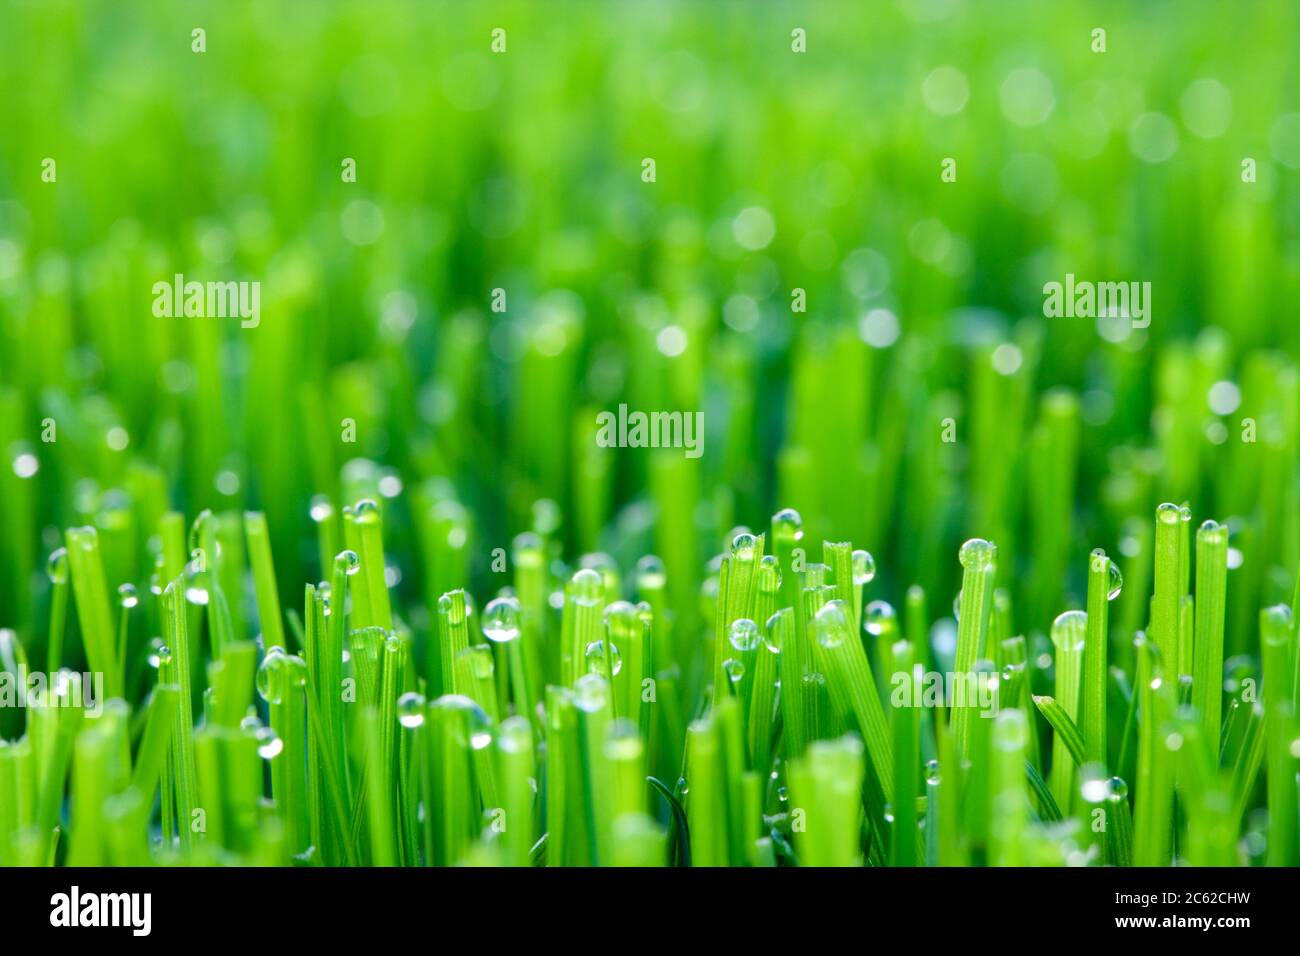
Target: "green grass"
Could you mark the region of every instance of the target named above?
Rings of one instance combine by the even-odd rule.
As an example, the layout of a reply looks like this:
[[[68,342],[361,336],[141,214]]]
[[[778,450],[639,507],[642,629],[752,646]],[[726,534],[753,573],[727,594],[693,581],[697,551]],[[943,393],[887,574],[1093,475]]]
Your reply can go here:
[[[723,4],[543,9],[512,4],[331,4],[286,25],[276,12],[234,2],[207,13],[208,53],[190,53],[191,14],[148,2],[110,19],[93,6],[1,1],[0,76],[8,130],[0,159],[0,675],[60,674],[55,698],[0,705],[0,865],[245,864],[296,866],[1294,865],[1300,862],[1296,777],[1300,672],[1300,331],[1290,315],[1300,289],[1291,3],[1155,5],[1140,17],[1105,5],[956,4],[937,20],[916,19],[918,5],[780,5],[759,21]],[[1042,284],[1065,276],[1153,282],[1156,312],[1146,330],[1043,316]],[[151,315],[151,283],[175,275],[262,283],[262,324]],[[705,450],[600,447],[596,415],[619,406],[704,413]],[[997,687],[999,713],[932,695],[947,674]],[[1176,135],[1168,159],[1144,154],[1151,112]],[[967,91],[942,90],[941,65],[960,71]],[[1086,39],[1103,21],[1111,50],[1094,55]],[[788,49],[794,25],[808,29],[808,53]],[[509,53],[488,50],[494,27],[508,29]],[[955,184],[937,175],[946,156],[959,160]],[[1258,161],[1258,181],[1241,181],[1242,157]]]
[[[1100,667],[1091,653],[1119,584],[1104,553],[1088,558],[1089,611],[1067,610],[1053,623],[1055,696],[1035,694],[1029,713],[1019,637],[1006,638],[996,719],[976,704],[927,710],[925,658],[940,651],[928,640],[872,641],[894,618],[880,601],[863,608],[864,557],[849,561],[850,545],[827,545],[834,564],[782,569],[780,556],[758,561],[752,581],[730,570],[762,541],[741,532],[717,565],[718,589],[706,588],[705,617],[723,622],[723,647],[700,646],[693,662],[662,654],[654,639],[672,609],[624,601],[617,566],[591,555],[570,580],[559,564],[542,571],[542,587],[566,598],[545,601],[528,628],[515,588],[507,587],[481,611],[462,589],[442,595],[434,636],[370,623],[391,588],[350,551],[331,562],[334,584],[305,588],[302,656],[234,634],[215,648],[226,568],[194,562],[143,603],[165,629],[137,711],[118,696],[93,713],[70,670],[61,698],[28,706],[25,733],[0,749],[0,783],[17,799],[0,818],[0,848],[8,862],[440,865],[854,865],[1229,864],[1246,862],[1241,835],[1262,772],[1267,863],[1292,866],[1297,854],[1294,627],[1285,604],[1261,612],[1262,696],[1246,710],[1233,698],[1219,748],[1219,719],[1202,701],[1222,695],[1189,677],[1181,706],[1157,645],[1138,633],[1134,675],[1112,666],[1110,680],[1136,695],[1136,716],[1098,704]],[[987,648],[974,623],[996,565],[992,545],[980,539],[962,546],[963,581],[954,663],[965,642]],[[717,664],[723,683],[708,682],[682,742],[668,740],[673,712],[658,696],[683,686],[643,675]],[[1208,582],[1193,641],[1222,642],[1224,606],[1211,598],[1225,550],[1221,528],[1208,523],[1200,535],[1198,580]],[[257,559],[265,520],[251,512],[242,518],[249,541],[248,594],[276,594],[270,564]],[[83,581],[103,578],[102,558],[87,533],[72,533]],[[779,605],[786,575],[802,583],[804,658],[796,656],[799,613]],[[5,631],[5,666],[16,672],[30,656],[13,631]],[[659,564],[644,561],[636,580],[653,594],[664,586]],[[526,660],[556,677],[536,701]],[[1176,532],[1185,521],[1178,509],[1161,505],[1154,520]],[[1200,673],[1223,649],[1193,645]],[[369,554],[385,554],[379,531],[356,541]],[[1156,569],[1155,581],[1182,589],[1190,579]],[[1134,786],[1115,773],[1136,752]],[[536,569],[525,561],[514,570],[523,585]],[[420,654],[437,655],[444,665],[420,668]],[[767,614],[762,628],[744,613]]]

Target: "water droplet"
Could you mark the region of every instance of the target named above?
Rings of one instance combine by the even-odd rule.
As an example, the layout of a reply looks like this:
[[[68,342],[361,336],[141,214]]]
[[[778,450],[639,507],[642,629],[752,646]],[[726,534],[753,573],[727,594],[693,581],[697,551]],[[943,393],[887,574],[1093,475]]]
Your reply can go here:
[[[604,598],[605,588],[604,579],[600,572],[590,568],[583,568],[576,572],[571,581],[571,587],[574,600],[576,604],[586,607],[592,607],[602,605]]]
[[[869,602],[864,612],[864,628],[867,633],[877,637],[894,632],[897,622],[896,612],[892,605],[882,600]]]
[[[936,759],[930,759],[925,766],[925,779],[927,784],[936,785],[941,784],[941,774],[939,761]]]
[[[53,584],[65,584],[68,579],[68,568],[67,549],[60,546],[50,553],[46,568],[49,579]]]
[[[470,698],[463,695],[449,694],[438,698],[429,706],[439,710],[459,711],[465,721],[465,728],[468,735],[467,741],[473,750],[482,750],[491,744],[493,737],[491,720],[479,704]]]
[[[170,652],[160,637],[155,637],[151,638],[146,648],[146,661],[148,666],[152,669],[158,669],[163,659],[164,652],[170,657]]]
[[[192,604],[199,606],[206,606],[210,601],[209,586],[209,573],[206,566],[206,559],[202,549],[195,548],[192,553],[192,560],[186,565],[185,578],[185,598]]]
[[[532,749],[532,733],[528,722],[523,716],[517,715],[505,719],[500,725],[497,737],[497,743],[500,750],[506,754],[527,753]]]
[[[606,674],[605,649],[605,641],[597,640],[588,644],[585,649],[585,657],[589,673],[599,675]],[[610,642],[609,646],[609,671],[610,675],[616,675],[620,672],[622,665],[621,656],[617,646]]]
[[[533,505],[532,512],[534,529],[539,535],[548,536],[555,534],[560,527],[562,520],[562,512],[559,505],[555,500],[548,498],[537,499]]]
[[[803,521],[799,512],[791,508],[786,508],[777,512],[772,518],[772,527],[774,539],[784,539],[790,541],[797,541],[801,539],[803,534]]]
[[[362,524],[370,524],[380,521],[380,507],[377,502],[369,498],[364,498],[357,502],[351,511],[356,522]]]
[[[1123,582],[1122,574],[1118,566],[1113,560],[1109,562],[1107,599],[1112,601],[1118,598],[1122,592]]]
[[[310,517],[312,521],[318,524],[329,520],[334,515],[334,508],[331,502],[326,496],[314,496],[310,505]]]
[[[654,611],[652,606],[647,601],[641,600],[635,606],[635,611],[637,619],[643,627],[643,634],[648,634],[652,631],[654,620]]]
[[[1091,568],[1097,572],[1105,571],[1108,575],[1107,600],[1114,600],[1122,593],[1123,579],[1117,564],[1111,559],[1106,554],[1102,549],[1095,549],[1091,554]]]
[[[1292,617],[1291,610],[1286,604],[1277,604],[1264,609],[1261,614],[1280,634],[1289,631]]]
[[[282,648],[273,645],[267,651],[256,673],[256,688],[259,695],[266,703],[279,704],[283,701],[286,656]]]
[[[12,472],[21,479],[29,479],[36,475],[39,470],[39,461],[35,455],[26,451],[16,454],[12,461]]]
[[[1066,650],[1078,651],[1083,649],[1087,626],[1087,614],[1080,610],[1068,610],[1058,615],[1053,622],[1051,629],[1051,640],[1059,652]]]
[[[852,551],[852,566],[853,582],[855,586],[862,586],[873,580],[876,574],[876,565],[873,557],[868,551],[861,549]]]
[[[287,668],[286,681],[287,686],[297,688],[305,688],[307,683],[307,666],[303,658],[297,655],[286,655],[285,664]]]
[[[757,545],[757,538],[749,532],[740,532],[733,537],[731,545],[732,553],[735,558],[742,561],[753,561]]]
[[[734,658],[729,658],[723,661],[723,669],[725,674],[732,683],[738,683],[744,678],[746,671],[743,662]]]
[[[191,525],[188,535],[188,548],[192,555],[194,551],[203,549],[206,527],[213,518],[213,512],[209,509],[203,509],[195,518]]]
[[[274,729],[266,726],[256,731],[257,749],[259,756],[268,760],[273,759],[283,751],[283,742]]]
[[[543,542],[541,537],[536,533],[529,531],[525,531],[516,535],[512,541],[512,549],[516,551],[540,551],[543,547]]]
[[[1158,522],[1165,524],[1174,524],[1182,520],[1181,509],[1173,503],[1166,502],[1160,504],[1156,510],[1156,515]]]
[[[637,724],[623,717],[610,724],[603,750],[606,757],[614,761],[638,761],[644,752],[644,745],[640,737]]]
[[[417,728],[425,722],[426,698],[421,694],[413,691],[402,694],[396,702],[396,710],[400,725],[407,728]]]
[[[768,594],[774,594],[778,592],[781,586],[782,578],[779,562],[775,555],[767,554],[761,559],[758,580],[758,588],[761,593]]]
[[[437,606],[438,613],[447,619],[448,624],[452,626],[459,626],[465,619],[467,606],[462,602],[457,602],[453,596],[460,592],[449,592],[444,594],[438,599]]]
[[[1017,753],[1023,750],[1028,738],[1028,727],[1024,712],[1017,709],[1003,710],[996,716],[993,733],[994,746],[1002,753]]]
[[[748,652],[757,648],[761,640],[759,629],[755,622],[747,618],[741,618],[732,623],[729,630],[729,642],[734,649],[743,652]]]
[[[577,679],[574,686],[574,697],[575,705],[581,710],[587,713],[597,713],[604,709],[608,701],[608,683],[597,673],[588,673]]]
[[[640,559],[636,565],[635,574],[638,590],[642,592],[661,589],[666,585],[666,573],[664,565],[661,559],[654,555],[646,555]]]
[[[1213,519],[1206,519],[1201,525],[1197,532],[1197,542],[1212,546],[1221,546],[1225,544],[1228,538],[1229,531],[1226,525],[1221,524]]]
[[[1024,663],[1009,663],[1003,667],[1001,674],[1001,679],[1006,683],[1019,678],[1024,672]]]
[[[789,798],[788,789],[784,786],[778,786],[776,793],[778,801],[783,803],[788,802]]]
[[[1109,799],[1114,801],[1126,799],[1128,794],[1128,787],[1125,781],[1119,777],[1113,777],[1108,780],[1107,785],[1109,793]]]
[[[784,626],[784,618],[793,614],[792,609],[786,608],[778,611],[769,617],[764,629],[763,640],[765,647],[772,653],[781,654],[781,630]]]
[[[637,607],[625,600],[617,600],[606,607],[602,616],[603,622],[606,628],[606,632],[612,636],[618,636],[631,633],[638,622],[638,614]]]
[[[491,647],[481,644],[475,644],[463,650],[457,655],[457,659],[467,661],[475,680],[484,681],[489,681],[493,679],[495,672],[495,664]]]
[[[520,604],[515,597],[500,597],[489,602],[482,615],[481,629],[485,637],[496,643],[507,643],[516,639],[520,633]]]
[[[959,554],[959,560],[962,567],[971,571],[986,570],[992,570],[996,565],[997,548],[994,543],[980,538],[973,538],[966,541],[961,547]]]
[[[118,595],[119,605],[125,609],[130,609],[136,607],[139,603],[139,597],[137,589],[134,584],[127,582],[119,586],[118,591]]]
[[[825,648],[830,649],[840,646],[850,634],[851,630],[844,602],[840,600],[833,600],[824,605],[816,614],[815,622],[817,641]]]
[[[343,550],[336,555],[335,560],[335,568],[344,572],[345,576],[352,576],[359,572],[360,564],[360,560],[355,551],[349,550]]]
[[[382,497],[392,499],[400,495],[404,488],[404,484],[400,476],[394,471],[389,469],[382,474],[377,483],[378,491]]]

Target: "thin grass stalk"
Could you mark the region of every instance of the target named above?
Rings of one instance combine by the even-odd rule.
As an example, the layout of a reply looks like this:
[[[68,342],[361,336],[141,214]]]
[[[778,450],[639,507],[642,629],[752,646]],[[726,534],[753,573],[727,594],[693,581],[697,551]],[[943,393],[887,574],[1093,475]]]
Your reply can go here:
[[[163,595],[167,654],[160,654],[159,683],[177,684],[179,688],[172,745],[172,781],[175,787],[176,820],[182,851],[188,854],[193,848],[193,821],[197,795],[197,774],[193,732],[190,650],[187,620],[187,610],[182,588],[178,579],[167,585]]]
[[[728,858],[726,802],[721,765],[721,749],[717,726],[710,720],[700,720],[692,723],[688,730],[688,738],[686,747],[688,791],[686,809],[690,831],[692,865],[699,867],[716,867],[726,865]]]
[[[1001,710],[993,720],[991,756],[993,760],[993,819],[991,824],[989,862],[995,866],[1016,866],[1025,864],[1028,842],[1029,799],[1025,781],[1025,747],[1028,742],[1027,720],[1024,712],[1018,709]]]
[[[794,826],[794,841],[802,864],[812,866],[860,867],[862,860],[858,839],[861,823],[861,803],[859,796],[864,769],[862,742],[855,736],[848,735],[835,740],[813,742],[806,755],[792,762],[790,770],[791,782],[792,814],[801,814]]]
[[[958,632],[954,671],[961,678],[975,674],[975,665],[986,634],[991,607],[993,587],[997,569],[997,548],[993,543],[982,539],[971,539],[963,544],[959,556],[963,571],[958,622]],[[978,701],[965,700],[952,707],[951,723],[958,753],[965,755],[970,751],[972,724]]]
[[[66,548],[60,547],[51,553],[46,569],[51,582],[49,627],[48,628],[46,666],[49,673],[56,673],[62,665],[62,651],[66,628],[66,621],[68,594],[69,589],[67,552]]]
[[[1079,719],[1081,674],[1088,626],[1085,612],[1067,611],[1057,617],[1051,628],[1051,639],[1056,649],[1055,666],[1056,703],[1073,724],[1077,725]],[[1071,756],[1062,735],[1057,733],[1053,742],[1053,760],[1051,774],[1052,791],[1063,812],[1069,813],[1074,802],[1075,758]],[[1086,753],[1086,734],[1079,733]]]
[[[244,516],[244,525],[255,588],[260,625],[265,646],[285,646],[279,596],[271,554],[270,538],[264,513],[247,511]]]
[[[500,840],[504,862],[509,866],[527,867],[534,834],[532,781],[536,775],[532,731],[524,717],[514,715],[503,722],[495,739],[496,751],[504,817]]]
[[[1297,837],[1300,832],[1296,780],[1296,758],[1292,752],[1294,715],[1291,703],[1294,648],[1291,609],[1283,604],[1260,611],[1260,635],[1263,670],[1263,697],[1268,829],[1267,863],[1272,866],[1295,866],[1297,852]]]
[[[1193,679],[1193,703],[1203,722],[1205,736],[1214,746],[1216,755],[1221,734],[1223,693],[1222,687],[1227,569],[1228,529],[1212,520],[1206,520],[1196,533],[1196,589]]]
[[[1135,866],[1167,866],[1172,861],[1174,808],[1173,803],[1174,779],[1173,759],[1168,745],[1169,723],[1174,711],[1173,688],[1166,677],[1158,649],[1141,635],[1138,644],[1139,741],[1137,790],[1134,811],[1134,837],[1133,860]]]
[[[104,685],[107,696],[120,698],[123,694],[124,675],[116,650],[106,580],[100,556],[98,533],[93,527],[71,528],[67,533],[67,549],[71,580],[75,596],[82,637],[90,670],[104,675]]]
[[[1080,720],[1087,761],[1104,766],[1108,765],[1107,744],[1107,662],[1109,631],[1109,601],[1112,588],[1112,561],[1104,552],[1097,548],[1090,556],[1087,589],[1086,626],[1082,664]]]
[[[893,647],[893,658],[897,671],[896,679],[901,685],[911,706],[895,711],[892,716],[894,768],[894,789],[892,793],[893,831],[890,843],[890,864],[896,866],[919,866],[918,841],[915,837],[918,828],[917,799],[919,795],[920,765],[919,737],[921,708],[917,706],[917,693],[923,680],[924,668],[920,663],[913,664],[911,646],[905,641],[898,641]]]
[[[1163,503],[1157,508],[1154,553],[1154,595],[1151,608],[1150,637],[1158,654],[1162,674],[1169,680],[1175,680],[1177,675],[1180,592],[1180,544],[1183,527],[1180,509],[1172,503]]]

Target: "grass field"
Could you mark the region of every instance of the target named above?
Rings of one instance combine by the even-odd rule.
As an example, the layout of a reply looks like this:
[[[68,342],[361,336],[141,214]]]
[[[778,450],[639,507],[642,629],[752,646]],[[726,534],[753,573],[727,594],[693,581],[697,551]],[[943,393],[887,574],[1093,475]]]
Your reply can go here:
[[[1293,607],[1300,598],[1300,9],[1295,4],[958,2],[682,4],[0,2],[0,710],[0,864],[537,865],[1295,865],[1300,863],[1300,656]]]

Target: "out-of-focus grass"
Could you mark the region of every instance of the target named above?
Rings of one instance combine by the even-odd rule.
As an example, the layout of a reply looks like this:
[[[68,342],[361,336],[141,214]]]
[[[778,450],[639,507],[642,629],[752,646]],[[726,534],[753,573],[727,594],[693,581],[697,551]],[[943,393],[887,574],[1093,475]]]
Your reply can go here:
[[[908,577],[933,585],[934,556],[970,531],[1034,544],[1046,562],[1079,526],[1111,545],[1161,497],[1190,497],[1249,523],[1269,487],[1270,447],[1292,441],[1294,412],[1269,398],[1298,343],[1285,306],[1300,288],[1295,209],[1296,119],[1285,95],[1294,9],[1274,3],[1235,17],[1213,6],[1151,5],[1139,18],[1106,8],[933,3],[775,7],[759,22],[739,7],[460,5],[226,5],[203,14],[166,5],[9,4],[2,34],[7,133],[0,155],[0,298],[6,443],[37,443],[42,416],[59,419],[61,444],[41,449],[36,526],[14,531],[29,541],[87,474],[120,486],[133,459],[151,458],[186,509],[264,504],[281,560],[306,559],[304,497],[337,490],[339,466],[351,456],[385,459],[412,485],[426,475],[448,476],[481,522],[482,543],[503,541],[539,496],[563,505],[568,543],[593,550],[617,507],[654,484],[647,455],[627,455],[598,471],[613,487],[578,521],[588,407],[706,408],[707,448],[696,486],[730,490],[711,527],[779,500],[800,506],[812,530],[866,535],[881,556],[897,541]],[[1153,282],[1152,328],[1109,343],[1090,320],[1041,320],[1042,284],[1065,275]],[[1081,445],[1075,487],[1044,529],[1025,528],[1022,490],[1035,486],[1018,453],[1059,413],[1031,396],[1057,385],[1078,397],[1064,412]],[[150,286],[173,273],[262,281],[266,320],[259,329],[153,319]],[[1258,533],[1264,559],[1245,564],[1246,597],[1270,585],[1268,565],[1295,563],[1295,535],[1286,525]],[[1208,385],[1224,377],[1245,391],[1223,446],[1206,440]],[[864,345],[855,327],[875,307],[896,315],[902,336],[888,349]],[[1178,147],[1165,162],[1143,163],[1133,151],[1161,144],[1148,113],[1169,119]],[[1005,342],[1020,349],[1016,373],[994,374],[986,354]],[[669,358],[653,347],[667,325],[685,329],[685,353]],[[113,424],[127,428],[130,449],[112,454],[101,439]],[[1261,449],[1236,442],[1245,416],[1261,421]],[[945,413],[959,421],[955,448],[933,444]],[[308,440],[338,437],[342,417],[357,420],[357,445]],[[1032,598],[1038,628],[1050,610],[1054,584]],[[790,313],[790,289],[807,290],[808,313]],[[808,30],[808,53],[790,52],[792,27]],[[507,291],[506,314],[487,312],[492,288]],[[1241,183],[1240,160],[1256,158],[1259,182]],[[507,53],[489,52],[493,27],[507,29]],[[358,183],[340,182],[342,158],[357,160]],[[942,158],[957,159],[958,182],[940,182]],[[207,30],[207,53],[190,52],[192,27]],[[1107,53],[1090,52],[1093,27],[1107,29]],[[58,183],[41,182],[42,158],[57,160]],[[654,185],[639,178],[645,156],[658,164]],[[869,337],[889,341],[885,319]]]

